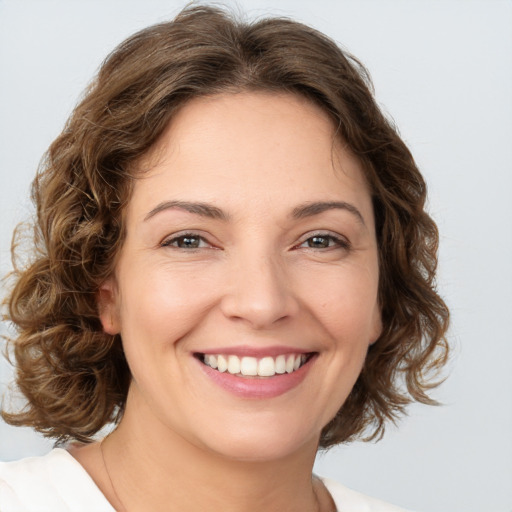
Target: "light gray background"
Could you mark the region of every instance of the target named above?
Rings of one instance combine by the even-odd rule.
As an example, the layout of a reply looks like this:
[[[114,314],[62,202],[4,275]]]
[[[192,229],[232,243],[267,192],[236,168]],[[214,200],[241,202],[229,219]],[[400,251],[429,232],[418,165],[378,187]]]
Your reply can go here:
[[[333,450],[318,459],[317,472],[337,479],[354,488],[420,512],[511,512],[512,506],[512,343],[510,331],[512,316],[512,2],[496,0],[463,0],[287,1],[241,0],[237,4],[253,17],[269,13],[288,15],[318,27],[347,48],[367,65],[373,77],[379,102],[394,118],[423,171],[430,186],[430,210],[441,231],[440,289],[451,307],[453,318],[450,339],[454,347],[450,378],[434,395],[446,404],[441,408],[413,407],[398,430],[391,429],[379,444],[357,444]],[[181,1],[0,0],[0,273],[9,270],[9,245],[13,226],[29,214],[28,187],[42,153],[59,132],[78,97],[104,57],[116,44],[139,28],[172,17],[185,3]],[[48,451],[51,445],[31,432],[0,424],[0,459],[7,460]],[[2,362],[0,377],[3,390],[10,377],[10,369]]]

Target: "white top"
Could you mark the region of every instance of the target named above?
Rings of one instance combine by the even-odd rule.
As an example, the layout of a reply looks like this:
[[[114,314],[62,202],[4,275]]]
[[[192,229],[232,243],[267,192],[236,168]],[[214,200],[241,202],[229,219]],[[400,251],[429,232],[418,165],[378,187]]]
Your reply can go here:
[[[116,512],[84,469],[65,449],[57,448],[44,456],[28,458],[13,462],[0,462],[0,512]],[[404,510],[351,490],[332,480],[322,478],[336,505],[338,512],[405,512]]]

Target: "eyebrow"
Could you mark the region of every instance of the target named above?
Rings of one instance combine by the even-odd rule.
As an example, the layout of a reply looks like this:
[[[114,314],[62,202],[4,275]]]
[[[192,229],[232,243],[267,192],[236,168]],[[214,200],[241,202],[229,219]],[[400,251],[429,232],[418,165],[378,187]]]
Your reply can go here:
[[[301,219],[317,215],[329,210],[338,209],[345,210],[357,217],[358,221],[364,225],[365,225],[364,219],[358,208],[351,204],[343,201],[330,201],[326,202],[317,202],[307,203],[300,205],[293,209],[291,216],[295,219]]]
[[[161,212],[168,209],[181,209],[193,214],[217,220],[228,221],[231,217],[221,209],[207,203],[172,200],[160,203],[145,216],[144,222]],[[291,217],[295,219],[301,219],[314,216],[330,210],[337,209],[345,210],[357,217],[358,221],[365,225],[364,218],[358,209],[352,204],[342,201],[328,201],[326,202],[311,202],[305,203],[296,207],[292,210]]]
[[[229,220],[229,215],[222,210],[216,207],[206,203],[171,200],[163,202],[158,205],[148,213],[144,219],[145,222],[162,211],[169,209],[180,209],[198,215],[209,218],[226,221]]]

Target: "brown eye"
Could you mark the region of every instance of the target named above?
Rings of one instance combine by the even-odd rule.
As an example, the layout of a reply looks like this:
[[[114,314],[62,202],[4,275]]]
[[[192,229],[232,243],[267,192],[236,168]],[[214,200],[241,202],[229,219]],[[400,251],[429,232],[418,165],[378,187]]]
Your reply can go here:
[[[326,248],[330,246],[332,241],[332,237],[322,236],[315,236],[310,238],[306,241],[308,245],[308,247],[313,248]]]
[[[349,248],[349,243],[343,239],[327,234],[317,234],[306,239],[300,246],[301,247],[316,249],[343,248]]]
[[[207,244],[203,238],[197,235],[191,234],[186,234],[164,241],[161,246],[168,247],[173,247],[183,249],[196,249],[201,248],[206,246]]]

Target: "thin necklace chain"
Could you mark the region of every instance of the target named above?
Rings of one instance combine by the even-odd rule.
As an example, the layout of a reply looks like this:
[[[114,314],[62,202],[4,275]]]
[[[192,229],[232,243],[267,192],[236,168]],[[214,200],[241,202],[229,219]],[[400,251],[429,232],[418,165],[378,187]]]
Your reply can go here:
[[[127,512],[127,508],[124,505],[117,492],[113,482],[107,465],[106,462],[104,453],[103,444],[108,438],[110,434],[109,433],[100,443],[100,448],[103,464],[104,467],[109,479],[110,483],[112,489],[117,502],[121,505],[122,509],[118,512]]]
[[[100,443],[100,450],[102,458],[103,465],[107,474],[112,489],[117,502],[121,505],[122,509],[118,512],[127,512],[127,509],[122,501],[119,496],[117,492],[113,482],[105,459],[103,444],[108,438],[110,434],[109,433]],[[313,488],[313,492],[314,494],[318,512],[321,512],[321,505],[319,497],[314,487]]]

